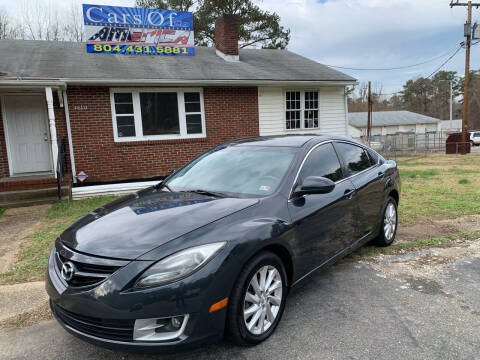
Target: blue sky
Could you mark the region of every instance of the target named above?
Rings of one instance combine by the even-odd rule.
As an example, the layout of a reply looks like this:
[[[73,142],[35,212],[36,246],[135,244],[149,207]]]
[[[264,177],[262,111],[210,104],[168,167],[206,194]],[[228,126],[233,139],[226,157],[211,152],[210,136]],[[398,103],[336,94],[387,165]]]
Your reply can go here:
[[[466,9],[461,7],[449,8],[450,0],[265,0],[256,2],[264,9],[277,12],[281,17],[283,25],[291,29],[290,50],[322,63],[357,68],[375,68],[394,67],[422,62],[454,49],[463,39],[463,27],[466,17]],[[342,70],[360,81],[382,82],[385,92],[398,91],[406,80],[419,76],[427,76],[449,57],[446,56],[435,61],[415,68],[396,71],[364,71]],[[445,68],[463,73],[465,54],[463,49]],[[13,4],[30,4],[38,2],[60,8],[65,7],[69,0],[22,0]],[[90,0],[85,3],[107,4],[125,6],[132,6],[135,0]],[[480,69],[480,44],[472,49],[471,65],[473,69]],[[21,6],[12,4],[12,0],[0,0],[0,6],[17,15]],[[473,16],[474,20],[480,20],[480,10],[474,9]]]

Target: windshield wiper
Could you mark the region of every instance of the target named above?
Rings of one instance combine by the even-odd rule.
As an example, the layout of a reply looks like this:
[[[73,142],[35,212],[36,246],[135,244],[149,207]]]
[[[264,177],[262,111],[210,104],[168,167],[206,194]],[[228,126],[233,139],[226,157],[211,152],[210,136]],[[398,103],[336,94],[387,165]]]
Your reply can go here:
[[[204,195],[216,197],[220,198],[224,198],[228,196],[227,195],[223,193],[219,192],[215,192],[201,189],[195,189],[191,190],[187,190],[183,192],[190,192],[199,194]]]
[[[155,185],[155,188],[159,190],[163,189],[161,188],[166,188],[169,192],[173,192],[173,191],[167,184],[164,180]]]

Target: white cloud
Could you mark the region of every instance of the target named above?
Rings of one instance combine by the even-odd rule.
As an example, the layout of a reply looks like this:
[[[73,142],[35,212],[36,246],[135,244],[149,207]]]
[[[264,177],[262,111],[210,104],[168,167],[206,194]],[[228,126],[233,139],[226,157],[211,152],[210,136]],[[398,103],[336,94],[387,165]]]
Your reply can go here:
[[[281,17],[283,25],[292,30],[289,49],[324,63],[352,67],[363,67],[374,68],[406,65],[427,60],[456,47],[463,38],[463,26],[466,16],[465,8],[450,9],[448,0],[341,0],[322,2],[311,0],[265,0],[259,4],[262,8],[277,12]],[[390,89],[397,88],[406,80],[417,74],[427,75],[442,63],[446,58],[408,71],[386,72],[363,72],[345,71],[364,80],[370,79],[383,81]],[[454,70],[462,70],[463,59],[460,52],[451,65]],[[480,62],[472,56],[472,66],[480,67]]]

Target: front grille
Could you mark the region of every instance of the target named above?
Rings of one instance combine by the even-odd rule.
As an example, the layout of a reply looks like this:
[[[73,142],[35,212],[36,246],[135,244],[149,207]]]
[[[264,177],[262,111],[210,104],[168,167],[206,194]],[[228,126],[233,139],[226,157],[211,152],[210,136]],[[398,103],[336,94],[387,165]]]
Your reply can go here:
[[[52,310],[57,317],[65,324],[74,329],[86,334],[105,339],[129,342],[133,341],[134,320],[124,320],[104,319],[79,315],[66,310],[53,303],[51,303]]]
[[[55,259],[57,275],[71,287],[78,287],[93,286],[99,284],[119,269],[130,262],[127,260],[113,259],[87,255],[73,250],[64,245],[60,240],[57,240],[55,247]],[[61,272],[65,264],[72,276],[65,276],[66,274]]]
[[[94,285],[102,281],[117,270],[120,267],[116,266],[112,266],[92,264],[84,263],[70,259],[68,259],[57,252],[57,264],[60,275],[61,273],[64,262],[71,262],[75,267],[74,275],[71,280],[68,281],[68,285],[76,287]]]

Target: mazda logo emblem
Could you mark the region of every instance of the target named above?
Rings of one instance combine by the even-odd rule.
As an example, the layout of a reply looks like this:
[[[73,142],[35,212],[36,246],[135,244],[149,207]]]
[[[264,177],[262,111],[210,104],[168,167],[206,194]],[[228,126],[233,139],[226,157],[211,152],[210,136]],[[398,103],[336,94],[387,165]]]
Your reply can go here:
[[[62,278],[66,281],[70,281],[73,277],[75,273],[75,267],[73,263],[69,261],[68,261],[63,264],[61,271]]]

